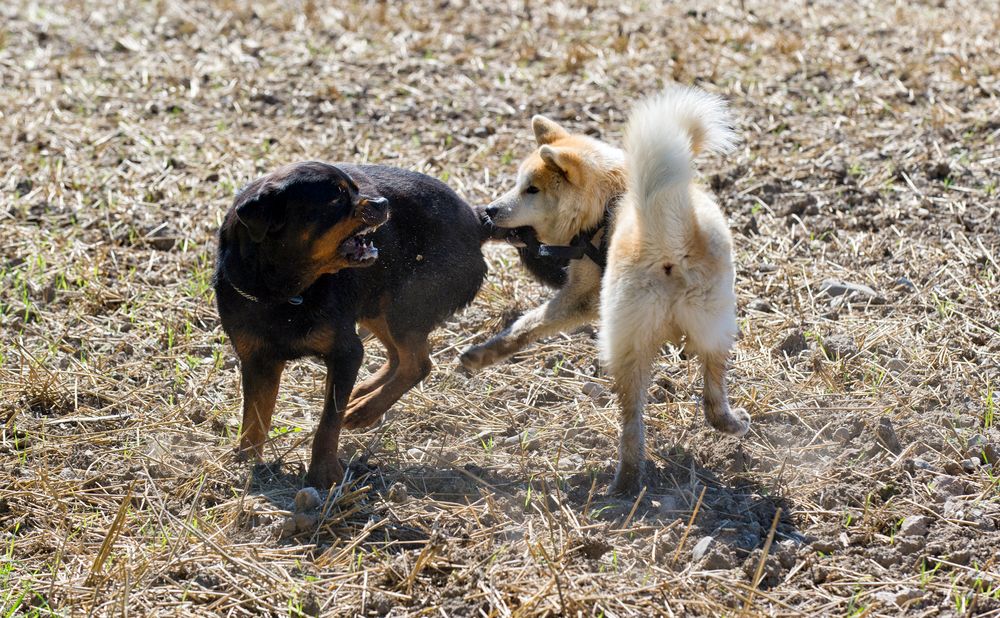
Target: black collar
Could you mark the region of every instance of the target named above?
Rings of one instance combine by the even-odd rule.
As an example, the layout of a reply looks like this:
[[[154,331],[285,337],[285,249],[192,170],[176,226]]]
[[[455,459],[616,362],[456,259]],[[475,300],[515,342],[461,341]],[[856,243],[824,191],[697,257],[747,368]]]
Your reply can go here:
[[[575,236],[568,245],[551,245],[539,243],[533,229],[527,228],[516,235],[516,239],[523,243],[527,249],[537,256],[551,258],[559,260],[575,260],[588,257],[603,270],[607,267],[607,255],[610,239],[610,219],[620,200],[624,194],[615,194],[606,202],[602,219],[598,225]],[[594,245],[594,239],[603,229],[604,233],[598,245]]]
[[[223,259],[221,262],[220,272],[223,278],[230,286],[236,292],[245,299],[254,303],[263,304],[263,302],[260,298],[249,293],[237,286],[229,275]],[[287,303],[291,305],[296,306],[303,304],[303,298],[300,294],[287,299]]]

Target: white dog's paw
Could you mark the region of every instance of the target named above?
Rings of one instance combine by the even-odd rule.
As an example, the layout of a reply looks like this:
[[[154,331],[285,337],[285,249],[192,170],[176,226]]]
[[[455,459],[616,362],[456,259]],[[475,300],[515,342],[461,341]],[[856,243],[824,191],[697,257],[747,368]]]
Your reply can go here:
[[[471,347],[464,351],[460,357],[460,362],[462,366],[469,370],[479,370],[492,364],[492,351],[485,347],[480,345]]]
[[[746,410],[742,408],[727,408],[718,411],[714,411],[706,408],[706,417],[710,425],[718,431],[722,433],[736,437],[741,437],[747,434],[750,428],[751,422],[750,416]]]
[[[731,420],[729,426],[725,432],[736,437],[742,437],[748,433],[751,425],[751,418],[748,412],[742,408],[733,408],[730,410]]]

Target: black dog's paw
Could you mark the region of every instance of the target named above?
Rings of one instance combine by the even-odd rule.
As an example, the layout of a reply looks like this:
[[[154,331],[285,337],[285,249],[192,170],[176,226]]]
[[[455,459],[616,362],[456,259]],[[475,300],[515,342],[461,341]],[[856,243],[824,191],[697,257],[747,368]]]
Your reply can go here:
[[[320,490],[325,490],[334,487],[343,480],[344,474],[343,468],[339,460],[334,454],[312,462],[306,476],[306,486],[313,487]]]
[[[609,494],[615,496],[619,497],[636,495],[640,491],[642,484],[642,466],[641,465],[620,465],[614,480],[609,488]]]

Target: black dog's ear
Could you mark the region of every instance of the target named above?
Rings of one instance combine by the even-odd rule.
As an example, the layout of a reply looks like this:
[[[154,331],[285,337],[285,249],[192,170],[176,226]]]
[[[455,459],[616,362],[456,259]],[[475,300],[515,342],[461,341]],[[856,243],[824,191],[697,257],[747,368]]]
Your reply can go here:
[[[256,243],[262,242],[268,232],[280,229],[284,222],[283,211],[283,201],[281,197],[282,189],[271,184],[264,184],[258,187],[251,186],[244,190],[236,199],[235,208],[237,218],[247,229],[251,240]]]

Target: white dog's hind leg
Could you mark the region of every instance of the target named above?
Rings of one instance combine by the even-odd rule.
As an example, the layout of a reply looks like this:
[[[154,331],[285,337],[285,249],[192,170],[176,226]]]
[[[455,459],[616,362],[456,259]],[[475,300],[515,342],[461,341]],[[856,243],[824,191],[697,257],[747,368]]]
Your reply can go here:
[[[610,488],[613,494],[633,494],[641,488],[643,462],[645,458],[645,434],[643,416],[651,365],[659,349],[664,311],[664,300],[658,295],[649,293],[650,288],[641,282],[605,277],[607,286],[602,292],[601,326],[600,337],[602,356],[613,382],[613,388],[621,407],[622,424],[619,449],[619,461],[615,479]]]
[[[703,400],[704,412],[706,419],[712,427],[721,432],[739,437],[745,435],[749,430],[751,421],[748,413],[743,408],[730,408],[725,378],[727,362],[729,355],[728,350],[719,350],[707,353],[703,352],[699,353],[703,367]]]

